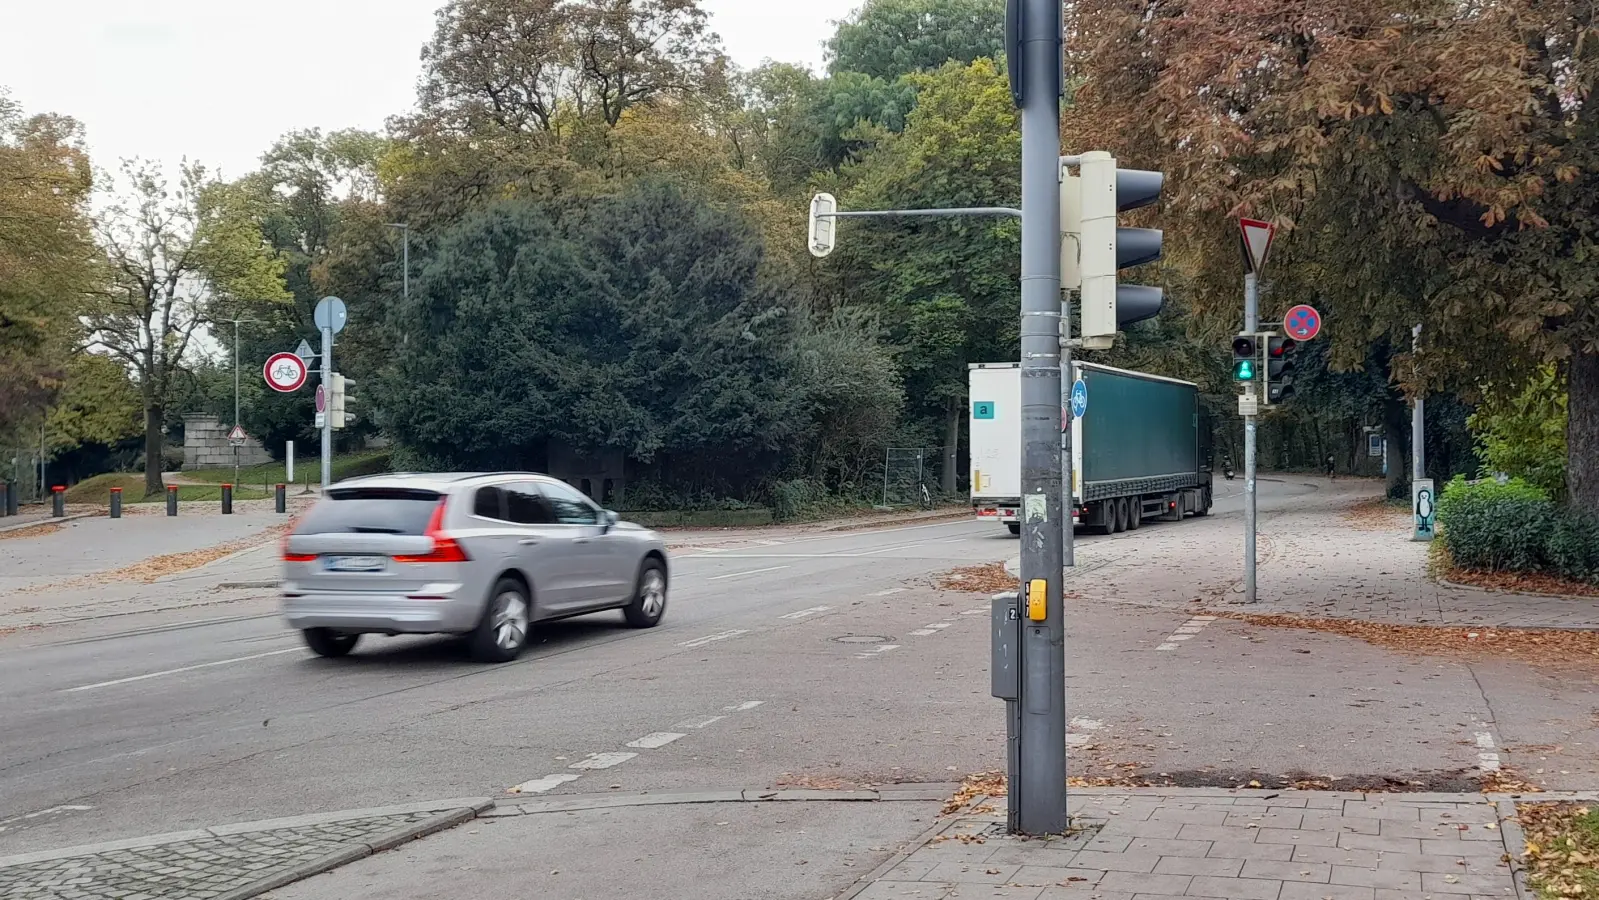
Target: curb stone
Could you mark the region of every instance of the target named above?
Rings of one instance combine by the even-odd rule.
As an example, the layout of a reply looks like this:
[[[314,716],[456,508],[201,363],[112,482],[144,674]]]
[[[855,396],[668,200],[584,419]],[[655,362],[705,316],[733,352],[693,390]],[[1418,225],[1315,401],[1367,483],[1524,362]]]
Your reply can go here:
[[[20,523],[0,525],[0,534],[12,531],[17,531],[29,528],[46,525],[57,525],[67,522],[92,517],[93,513],[77,513],[66,515],[62,517],[52,517]]]
[[[126,839],[0,858],[0,871],[9,868],[118,851],[153,849],[177,843],[251,835],[293,828],[353,822],[385,817],[427,814],[421,819],[352,841],[317,858],[266,874],[216,895],[215,900],[246,900],[403,844],[464,823],[494,808],[490,798],[463,798],[248,822]]]
[[[869,889],[872,885],[924,847],[940,834],[957,824],[961,818],[992,798],[987,795],[978,795],[950,815],[940,815],[933,825],[880,865],[856,881],[853,885],[829,900],[852,900]]]
[[[1504,842],[1515,889],[1518,900],[1534,900],[1534,895],[1529,885],[1522,855],[1526,846],[1526,837],[1517,817],[1517,806],[1514,800],[1499,800],[1495,802],[1501,836]]]
[[[872,790],[737,789],[625,794],[601,793],[563,795],[546,799],[522,801],[506,798],[495,801],[493,809],[482,813],[484,817],[491,818],[649,806],[731,803],[813,802],[944,802],[960,786],[958,782],[887,786]]]

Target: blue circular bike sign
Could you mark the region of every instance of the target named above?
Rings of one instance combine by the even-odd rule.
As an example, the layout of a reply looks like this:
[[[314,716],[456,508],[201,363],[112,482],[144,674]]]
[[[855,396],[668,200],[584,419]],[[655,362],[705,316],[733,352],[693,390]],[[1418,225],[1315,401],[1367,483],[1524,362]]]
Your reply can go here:
[[[1086,384],[1081,378],[1074,382],[1070,396],[1070,404],[1072,413],[1074,417],[1080,418],[1085,414],[1088,402],[1088,393]]]

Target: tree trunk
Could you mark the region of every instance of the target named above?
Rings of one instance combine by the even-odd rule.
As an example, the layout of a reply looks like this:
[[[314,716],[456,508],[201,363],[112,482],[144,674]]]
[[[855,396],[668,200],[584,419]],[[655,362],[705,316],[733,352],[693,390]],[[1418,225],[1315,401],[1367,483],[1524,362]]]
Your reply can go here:
[[[147,402],[145,410],[145,496],[159,495],[163,490],[162,471],[164,467],[162,426],[164,421],[164,407],[160,404]]]
[[[957,400],[951,399],[949,404],[945,444],[943,452],[943,468],[941,482],[941,490],[947,496],[952,496],[956,489],[956,469],[958,457],[958,445],[960,438],[960,420],[965,409]]]
[[[1599,512],[1599,355],[1579,351],[1570,358],[1568,375],[1567,482],[1570,505],[1588,512]]]
[[[1402,396],[1392,392],[1384,402],[1384,433],[1387,444],[1387,495],[1392,498],[1409,496],[1410,466],[1409,440],[1410,436],[1410,421],[1409,408]]]

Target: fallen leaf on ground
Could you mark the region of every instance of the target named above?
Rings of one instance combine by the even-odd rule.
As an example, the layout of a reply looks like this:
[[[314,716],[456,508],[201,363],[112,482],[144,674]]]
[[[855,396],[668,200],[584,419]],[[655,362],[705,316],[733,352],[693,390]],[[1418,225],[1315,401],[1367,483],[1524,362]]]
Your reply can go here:
[[[8,531],[0,532],[0,540],[33,538],[52,534],[63,526],[58,523],[44,523],[37,525]]]
[[[1599,865],[1594,864],[1599,858],[1599,810],[1587,804],[1568,802],[1522,804],[1518,807],[1517,818],[1527,835],[1523,856],[1529,880],[1540,896],[1568,898],[1572,900],[1599,900]]]
[[[290,522],[270,526],[261,533],[207,548],[153,557],[121,569],[84,575],[64,582],[36,585],[23,589],[28,592],[41,592],[121,581],[136,581],[148,584],[167,576],[194,569],[235,553],[262,545],[280,537],[294,525]]]
[[[994,563],[989,565],[959,567],[938,576],[935,580],[935,586],[942,590],[958,591],[990,594],[1017,590],[1019,585],[1018,579],[1006,571],[1004,563]]]
[[[1354,530],[1369,531],[1402,531],[1409,530],[1411,517],[1408,504],[1398,505],[1384,498],[1369,498],[1355,504],[1345,511],[1343,518]]]
[[[1492,572],[1451,567],[1444,569],[1444,578],[1448,581],[1489,590],[1561,596],[1599,598],[1599,585],[1565,579],[1545,573]]]
[[[1402,625],[1359,620],[1304,618],[1295,616],[1246,614],[1225,610],[1212,610],[1208,614],[1262,627],[1307,629],[1353,637],[1381,647],[1419,654],[1471,657],[1500,656],[1542,666],[1599,665],[1599,632],[1540,629],[1486,628],[1471,629],[1447,626]]]

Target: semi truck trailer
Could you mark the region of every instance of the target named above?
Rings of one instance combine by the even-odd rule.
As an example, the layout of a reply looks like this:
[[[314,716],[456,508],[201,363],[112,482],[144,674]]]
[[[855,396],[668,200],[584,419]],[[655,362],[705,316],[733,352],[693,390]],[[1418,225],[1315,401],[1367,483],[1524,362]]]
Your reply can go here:
[[[1063,404],[1061,420],[1072,428],[1072,515],[1075,523],[1104,535],[1139,528],[1143,523],[1207,515],[1212,506],[1211,431],[1194,383],[1078,361],[1068,388],[1080,398],[1081,416],[1073,416],[1070,402]],[[978,519],[1002,523],[1014,534],[1020,534],[1022,505],[1020,363],[969,364],[970,499]]]

